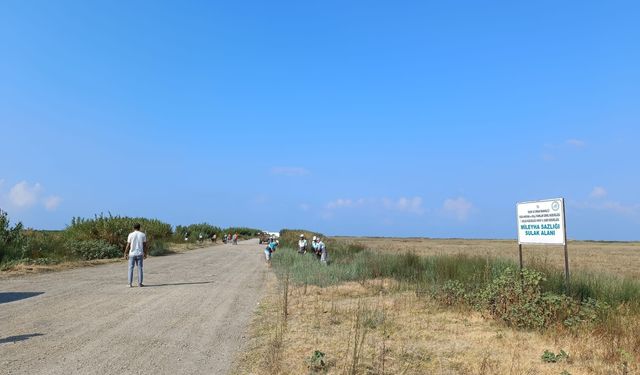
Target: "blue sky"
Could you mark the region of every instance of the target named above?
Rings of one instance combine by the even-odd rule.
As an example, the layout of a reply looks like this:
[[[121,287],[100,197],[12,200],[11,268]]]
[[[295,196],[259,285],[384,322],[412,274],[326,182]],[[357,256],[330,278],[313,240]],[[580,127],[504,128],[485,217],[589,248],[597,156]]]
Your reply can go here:
[[[0,207],[29,227],[53,229],[64,228],[74,216],[88,217],[100,212],[158,218],[175,225],[206,221],[221,226],[241,225],[276,230],[284,227],[307,228],[335,235],[515,238],[515,202],[556,197],[566,198],[568,236],[579,239],[640,240],[640,182],[637,145],[640,135],[640,41],[639,6],[634,2],[478,2],[474,1],[428,2],[309,2],[3,1],[0,5],[0,125],[3,162],[0,167]]]

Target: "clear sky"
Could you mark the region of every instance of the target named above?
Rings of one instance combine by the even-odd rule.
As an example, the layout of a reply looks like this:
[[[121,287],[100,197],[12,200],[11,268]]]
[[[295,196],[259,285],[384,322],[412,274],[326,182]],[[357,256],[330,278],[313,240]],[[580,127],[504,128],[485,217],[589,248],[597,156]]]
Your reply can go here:
[[[37,1],[7,0],[0,2],[0,207],[30,228],[63,229],[75,215],[86,217],[99,213],[154,217],[175,225],[206,221],[221,226],[241,225],[267,229],[308,228],[332,235],[423,236],[435,237],[516,238],[515,205],[518,201],[566,197],[568,236],[573,239],[640,240],[640,22],[640,6],[637,2],[599,1],[393,1]]]

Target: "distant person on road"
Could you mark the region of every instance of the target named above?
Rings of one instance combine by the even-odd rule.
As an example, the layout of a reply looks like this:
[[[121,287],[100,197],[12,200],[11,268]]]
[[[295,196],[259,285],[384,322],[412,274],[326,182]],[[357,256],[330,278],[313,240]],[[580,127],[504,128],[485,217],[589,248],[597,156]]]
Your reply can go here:
[[[327,251],[326,246],[320,237],[319,239],[318,237],[317,251],[320,255],[320,262],[326,265],[328,260],[328,255]]]
[[[298,253],[301,254],[306,254],[307,248],[307,241],[305,238],[304,234],[300,234],[300,239],[298,243]]]
[[[212,242],[215,243],[217,242],[217,234],[214,233],[212,237]]]
[[[233,236],[233,244],[236,245],[238,244],[238,233],[235,233]]]
[[[128,259],[128,283],[129,287],[132,287],[134,265],[137,265],[138,269],[138,286],[143,288],[143,261],[147,256],[146,248],[147,246],[146,234],[140,231],[140,224],[137,223],[133,225],[134,231],[128,235],[127,244],[124,253],[125,259]]]

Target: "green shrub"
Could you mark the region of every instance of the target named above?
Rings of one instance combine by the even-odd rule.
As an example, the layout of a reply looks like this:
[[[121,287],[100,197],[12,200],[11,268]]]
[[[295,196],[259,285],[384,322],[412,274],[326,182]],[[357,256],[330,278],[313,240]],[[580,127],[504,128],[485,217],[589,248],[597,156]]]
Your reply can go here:
[[[54,263],[67,260],[73,257],[67,248],[63,232],[59,231],[47,231],[25,230],[23,232],[24,239],[23,250],[24,258],[30,259],[34,261],[38,261],[41,259],[47,259],[46,261],[50,263]],[[40,261],[44,262],[45,260]]]
[[[78,241],[95,240],[101,240],[124,250],[126,243],[128,234],[133,231],[134,224],[139,223],[142,231],[146,234],[148,243],[152,243],[156,240],[169,240],[173,234],[171,225],[156,219],[151,219],[136,217],[117,216],[100,214],[95,216],[93,219],[73,218],[71,224],[65,231],[66,238]]]
[[[434,294],[434,298],[444,305],[449,306],[460,304],[466,302],[467,296],[464,286],[460,281],[456,280],[449,280]]]
[[[481,311],[496,319],[501,321],[510,326],[527,329],[536,329],[541,330],[549,327],[554,324],[562,324],[566,326],[576,326],[583,323],[591,323],[602,317],[608,306],[593,300],[580,301],[565,295],[543,291],[541,286],[546,277],[539,271],[527,269],[518,272],[511,268],[506,268],[502,274],[489,283],[482,289],[467,296],[467,300]]]
[[[9,218],[7,213],[0,209],[0,263],[4,263],[22,259],[26,256],[23,251],[23,225],[19,222],[11,226]]]
[[[262,231],[258,229],[253,228],[241,227],[230,227],[225,229],[221,232],[226,233],[231,233],[232,235],[236,233],[238,234],[240,238],[254,238],[258,236]]]
[[[178,243],[183,242],[185,238],[189,238],[189,242],[195,242],[199,240],[199,236],[202,235],[204,240],[209,240],[215,234],[217,234],[219,238],[223,230],[220,227],[214,226],[207,223],[202,223],[198,224],[192,224],[185,226],[180,225],[176,226],[175,232],[173,236],[173,240]]]
[[[69,241],[66,246],[71,250],[72,254],[79,258],[86,260],[114,258],[121,257],[124,253],[116,246],[108,243],[102,240],[85,240],[81,241]]]
[[[154,241],[149,248],[149,255],[154,256],[162,256],[171,253],[171,252],[168,248],[166,243],[162,241]]]

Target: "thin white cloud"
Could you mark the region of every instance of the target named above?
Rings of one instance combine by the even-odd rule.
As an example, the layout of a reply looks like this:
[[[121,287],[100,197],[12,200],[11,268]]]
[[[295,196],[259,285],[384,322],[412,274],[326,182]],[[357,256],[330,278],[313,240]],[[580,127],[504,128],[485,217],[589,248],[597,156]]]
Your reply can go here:
[[[469,217],[472,212],[473,208],[473,204],[463,197],[456,198],[449,198],[444,201],[443,206],[444,211],[447,215],[455,217],[458,221],[466,221]]]
[[[582,140],[576,139],[568,139],[566,142],[566,144],[575,148],[582,148],[586,146],[586,142]]]
[[[25,181],[21,181],[12,187],[9,192],[9,203],[19,208],[25,208],[30,207],[37,203],[40,194],[42,190],[41,184],[37,183],[31,186]]]
[[[332,211],[340,209],[353,209],[358,208],[379,209],[420,215],[424,213],[423,201],[422,197],[410,197],[412,198],[402,197],[396,199],[388,198],[362,198],[356,199],[342,198],[331,201],[326,205],[326,209]]]
[[[62,199],[58,196],[49,196],[44,199],[43,203],[45,207],[48,211],[54,211],[59,206],[62,201]]]
[[[302,203],[298,206],[301,211],[307,212],[311,210],[311,205],[310,205],[306,203]]]
[[[411,213],[420,215],[424,213],[423,203],[423,199],[418,196],[410,198],[402,197],[396,200],[385,198],[382,201],[385,208],[392,210],[403,212]]]
[[[599,200],[596,201],[571,202],[570,205],[575,208],[581,209],[585,209],[601,211],[606,211],[614,213],[619,215],[635,217],[640,217],[640,204],[625,204],[618,201],[611,200],[603,201]]]
[[[595,186],[597,187],[594,187],[590,194],[590,197],[593,198],[604,198],[606,195],[607,197],[607,192],[605,188],[600,186]]]
[[[252,198],[251,202],[254,204],[258,205],[262,205],[266,204],[269,200],[269,196],[265,194],[259,193]]]
[[[352,208],[365,205],[366,199],[362,198],[356,200],[348,199],[344,199],[340,198],[330,202],[327,204],[327,208],[331,210],[345,208]]]
[[[613,212],[624,215],[633,216],[640,215],[640,204],[626,204],[626,205],[616,201],[608,201],[600,205],[601,209],[607,210]]]
[[[574,149],[575,150],[585,148],[588,144],[583,140],[573,138],[567,140],[563,143],[558,144],[544,143],[542,152],[540,156],[543,161],[547,162],[551,162],[556,160],[560,155],[560,157],[569,150]]]
[[[541,155],[542,160],[546,162],[550,162],[555,160],[555,156],[553,154],[546,152]]]
[[[596,185],[591,192],[588,199],[583,201],[573,201],[569,202],[569,205],[574,208],[588,210],[607,212],[636,219],[640,219],[640,204],[636,203],[623,203],[619,201],[606,198],[609,196],[608,191],[603,187]]]
[[[274,167],[270,170],[273,175],[292,176],[305,176],[310,174],[310,171],[304,168],[300,167]]]

